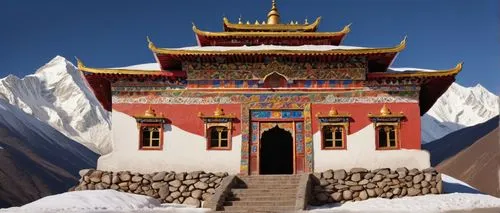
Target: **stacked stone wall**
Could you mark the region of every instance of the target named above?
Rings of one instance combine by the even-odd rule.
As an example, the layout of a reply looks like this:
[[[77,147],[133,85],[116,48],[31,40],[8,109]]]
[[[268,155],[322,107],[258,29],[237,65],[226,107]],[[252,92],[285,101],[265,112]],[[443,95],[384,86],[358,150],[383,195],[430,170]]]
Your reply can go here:
[[[150,196],[158,199],[163,203],[181,203],[200,207],[202,202],[210,199],[222,181],[228,174],[223,172],[217,173],[208,173],[201,171],[176,173],[174,172],[160,172],[148,174],[132,173],[128,171],[118,172],[111,172],[89,169],[80,171],[81,178],[78,185],[69,190],[94,190],[113,189],[118,191],[144,195]]]
[[[442,184],[441,175],[432,168],[425,169],[421,171],[415,169],[399,168],[395,170],[385,169],[378,169],[370,171],[362,168],[354,168],[349,171],[343,170],[328,170],[324,172],[313,174],[313,181],[312,195],[309,200],[310,205],[320,205],[337,202],[358,201],[376,197],[385,198],[396,198],[408,196],[414,196],[430,194],[442,194]]]

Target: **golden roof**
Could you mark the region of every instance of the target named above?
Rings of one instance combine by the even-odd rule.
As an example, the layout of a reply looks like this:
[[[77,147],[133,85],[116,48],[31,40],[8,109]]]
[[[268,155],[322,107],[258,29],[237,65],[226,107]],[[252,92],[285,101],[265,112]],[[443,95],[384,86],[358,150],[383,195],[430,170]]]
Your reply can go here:
[[[441,77],[455,75],[459,73],[462,69],[463,65],[463,62],[459,62],[454,68],[442,70],[438,70],[430,72],[420,71],[395,72],[381,72],[369,73],[368,76],[371,77],[424,77]]]
[[[202,50],[170,49],[166,48],[160,48],[156,47],[152,41],[148,39],[148,46],[151,51],[158,54],[177,55],[245,55],[266,54],[289,55],[351,55],[372,54],[393,53],[397,53],[403,50],[406,46],[406,36],[398,45],[393,47],[379,48],[370,48],[348,49],[335,49],[323,51],[315,50],[227,50],[223,51],[211,50],[208,51]]]
[[[335,32],[305,32],[301,31],[295,32],[268,32],[270,31],[262,32],[231,32],[233,31],[227,32],[213,32],[203,31],[199,29],[193,24],[193,30],[196,34],[209,37],[213,36],[216,37],[281,37],[279,38],[286,37],[328,37],[344,35],[350,32],[350,28],[351,24],[347,24],[341,31]]]
[[[156,70],[145,70],[125,69],[119,69],[99,68],[94,68],[86,67],[80,59],[76,58],[77,60],[77,66],[80,71],[99,74],[117,74],[138,75],[165,75],[165,72],[160,70],[154,71]]]

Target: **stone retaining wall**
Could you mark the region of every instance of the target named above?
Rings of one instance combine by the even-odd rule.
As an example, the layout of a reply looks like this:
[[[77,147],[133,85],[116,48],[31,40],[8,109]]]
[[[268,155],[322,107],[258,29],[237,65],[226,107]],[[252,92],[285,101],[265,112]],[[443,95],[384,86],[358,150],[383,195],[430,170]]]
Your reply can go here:
[[[80,171],[81,178],[79,184],[70,190],[92,190],[113,189],[119,191],[150,196],[158,199],[163,203],[181,203],[200,207],[202,201],[208,201],[219,186],[222,181],[229,174],[225,173],[206,173],[201,171],[177,173],[173,172],[160,172],[149,174],[132,173],[128,171],[118,172],[111,172],[89,169]]]
[[[312,195],[308,202],[312,205],[321,205],[334,202],[359,201],[374,197],[389,198],[395,198],[409,196],[415,196],[429,194],[438,194],[442,193],[442,183],[441,176],[435,169],[430,168],[420,171],[416,169],[399,168],[395,170],[385,169],[378,169],[371,171],[361,168],[354,168],[349,171],[341,170],[330,170],[320,173],[313,173],[313,181]]]

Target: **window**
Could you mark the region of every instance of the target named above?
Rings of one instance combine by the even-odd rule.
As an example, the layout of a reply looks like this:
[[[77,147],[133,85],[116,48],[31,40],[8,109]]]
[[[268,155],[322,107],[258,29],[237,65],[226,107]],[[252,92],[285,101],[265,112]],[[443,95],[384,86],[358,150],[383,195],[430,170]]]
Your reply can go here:
[[[163,129],[161,125],[162,124],[151,124],[147,125],[143,124],[140,127],[140,136],[141,134],[140,143],[140,149],[145,150],[158,150],[162,149],[162,133]]]
[[[215,111],[214,111],[213,115],[205,115],[200,112],[199,117],[203,120],[205,128],[205,133],[207,150],[231,150],[231,144],[232,132],[231,134],[233,120],[235,117],[233,113],[226,115],[221,107],[217,106]]]
[[[398,140],[398,133],[401,123],[405,118],[403,111],[398,114],[393,114],[385,103],[380,110],[380,114],[373,114],[369,113],[368,116],[373,123],[375,128],[376,136],[376,148],[381,150],[394,149],[399,149],[400,145]]]
[[[396,126],[392,125],[382,125],[377,127],[378,137],[378,148],[381,149],[386,149],[397,148],[396,133]]]
[[[322,136],[321,147],[323,149],[329,150],[342,149],[347,149],[346,142],[346,138],[349,130],[350,114],[348,113],[339,113],[336,109],[332,107],[330,111],[329,111],[327,115],[321,115],[320,111],[315,115],[319,119]]]
[[[323,126],[322,133],[323,131],[323,144],[322,148],[325,149],[341,149],[345,148],[344,143],[345,136],[344,135],[344,127],[339,125],[330,125],[326,126]]]
[[[150,105],[143,114],[134,116],[136,120],[139,131],[139,150],[162,150],[163,142],[163,126],[167,121],[162,112],[158,116],[154,110],[151,105]]]
[[[210,148],[215,149],[225,149],[229,148],[228,131],[228,127],[216,126],[214,127],[209,128],[209,132],[210,138],[209,137],[210,144]]]

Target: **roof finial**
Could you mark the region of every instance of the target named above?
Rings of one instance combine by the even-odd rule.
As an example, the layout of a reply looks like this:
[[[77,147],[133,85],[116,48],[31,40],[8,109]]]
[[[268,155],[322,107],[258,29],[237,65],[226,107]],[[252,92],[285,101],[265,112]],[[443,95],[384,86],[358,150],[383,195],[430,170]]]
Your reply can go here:
[[[240,14],[240,17],[238,19],[238,24],[243,24],[241,18],[242,20],[242,16]]]
[[[387,104],[384,104],[380,111],[380,115],[384,116],[389,115],[391,115],[392,114],[390,110],[386,105]]]
[[[146,111],[145,110],[144,116],[147,117],[155,117],[156,115],[155,111],[156,110],[152,109],[151,103]]]
[[[272,0],[272,7],[270,12],[268,13],[267,18],[268,16],[267,23],[268,24],[279,24],[280,22],[279,17],[280,19],[280,15],[277,8],[275,0]]]
[[[223,116],[224,116],[224,114],[223,109],[219,106],[221,105],[217,105],[216,110],[214,112],[214,116],[218,117]]]

